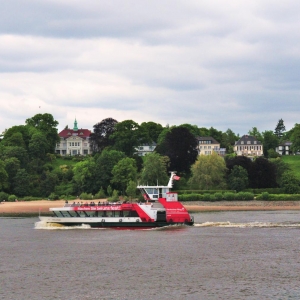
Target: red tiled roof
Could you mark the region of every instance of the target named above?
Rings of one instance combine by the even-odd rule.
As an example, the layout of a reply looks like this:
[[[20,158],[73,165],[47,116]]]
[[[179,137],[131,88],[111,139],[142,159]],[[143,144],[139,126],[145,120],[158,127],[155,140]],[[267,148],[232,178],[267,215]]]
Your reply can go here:
[[[72,129],[64,129],[59,133],[59,137],[67,138],[75,135],[80,137],[83,138],[89,137],[91,133],[91,131],[87,129],[79,129],[76,131],[75,131]]]

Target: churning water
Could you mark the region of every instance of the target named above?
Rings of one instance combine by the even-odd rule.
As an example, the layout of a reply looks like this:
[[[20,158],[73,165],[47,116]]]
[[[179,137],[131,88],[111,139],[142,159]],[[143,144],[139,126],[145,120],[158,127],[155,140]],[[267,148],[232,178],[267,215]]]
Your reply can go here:
[[[194,214],[195,227],[175,226],[160,229],[134,230],[91,229],[86,225],[70,228],[43,224],[35,218],[0,218],[0,236],[1,242],[0,261],[0,299],[156,299],[300,299],[299,275],[300,271],[300,213],[295,211],[275,212],[253,212],[219,212]]]

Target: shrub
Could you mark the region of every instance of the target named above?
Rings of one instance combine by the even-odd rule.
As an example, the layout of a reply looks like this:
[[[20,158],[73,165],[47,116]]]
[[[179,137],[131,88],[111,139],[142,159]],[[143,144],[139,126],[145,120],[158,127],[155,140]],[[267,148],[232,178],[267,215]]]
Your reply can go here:
[[[240,192],[235,195],[235,200],[253,200],[254,198],[254,197],[253,193],[245,192]]]
[[[8,199],[9,202],[13,202],[18,198],[16,196],[12,194],[12,195],[9,196]]]
[[[50,200],[59,200],[59,196],[57,194],[53,193],[51,193],[48,198]]]
[[[3,200],[7,201],[9,196],[8,194],[4,192],[0,192],[0,201],[4,201]]]
[[[269,193],[267,192],[263,192],[261,195],[263,200],[268,200],[269,198]]]
[[[216,201],[217,200],[215,194],[211,194],[210,197],[210,201]]]
[[[227,200],[235,200],[235,195],[237,194],[230,192],[225,192],[223,196],[224,199]]]
[[[223,199],[223,197],[222,193],[219,192],[214,194],[216,200],[220,200],[219,201]]]
[[[203,194],[203,200],[206,201],[210,201],[211,199],[211,194],[207,193]]]
[[[191,194],[185,195],[187,199],[185,200],[188,201],[199,201],[204,200],[204,195],[200,194],[192,193],[194,194]]]
[[[95,198],[98,199],[105,199],[106,197],[105,193],[103,188],[101,186],[101,188],[97,194],[95,194]]]
[[[113,190],[112,195],[112,196],[108,198],[108,201],[115,202],[113,201],[118,201],[119,199],[119,195],[117,194],[119,194],[117,190]]]
[[[92,200],[93,199],[93,195],[89,193],[84,193],[86,192],[80,194],[80,199],[85,200]]]

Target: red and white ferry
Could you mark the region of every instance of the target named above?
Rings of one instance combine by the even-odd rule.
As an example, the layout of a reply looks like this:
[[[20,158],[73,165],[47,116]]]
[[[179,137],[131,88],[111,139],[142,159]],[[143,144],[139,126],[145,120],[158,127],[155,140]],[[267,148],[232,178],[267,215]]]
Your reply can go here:
[[[180,178],[173,172],[172,172],[167,186],[152,186],[138,185],[137,188],[141,191],[146,202],[144,203],[99,203],[97,204],[93,202],[82,204],[79,203],[67,204],[63,207],[57,208],[49,208],[53,212],[53,216],[39,216],[40,220],[47,223],[58,224],[65,226],[79,226],[84,224],[88,225],[92,228],[111,227],[122,229],[133,228],[152,228],[173,225],[193,225],[194,221],[192,217],[185,208],[178,200],[178,194],[170,191],[173,185],[173,180],[177,180]]]

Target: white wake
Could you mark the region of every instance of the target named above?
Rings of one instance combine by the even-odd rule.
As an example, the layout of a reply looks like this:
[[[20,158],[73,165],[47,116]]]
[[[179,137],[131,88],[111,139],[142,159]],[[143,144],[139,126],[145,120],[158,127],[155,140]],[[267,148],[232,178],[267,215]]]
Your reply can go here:
[[[283,223],[263,222],[259,222],[239,223],[232,223],[229,221],[226,222],[212,222],[196,223],[195,222],[194,227],[217,227],[238,228],[271,228],[280,227],[295,228],[300,227],[300,223],[295,223],[289,222]]]

